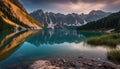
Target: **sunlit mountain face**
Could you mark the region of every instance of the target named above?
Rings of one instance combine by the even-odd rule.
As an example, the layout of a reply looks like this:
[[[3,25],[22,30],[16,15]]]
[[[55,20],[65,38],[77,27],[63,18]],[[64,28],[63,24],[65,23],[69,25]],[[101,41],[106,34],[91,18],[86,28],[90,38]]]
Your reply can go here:
[[[115,12],[119,10],[120,9],[119,5],[120,7],[120,0],[39,0],[33,1],[35,0],[20,0],[20,1],[25,7],[28,11],[29,12],[31,12],[37,9],[44,9],[42,10],[47,11],[51,12],[49,11],[56,13],[62,13],[66,14],[71,13],[77,13],[79,14],[84,13],[88,13],[92,10],[102,10],[106,11]]]
[[[17,0],[0,0],[0,27],[1,25],[0,31],[5,30],[14,30],[15,28],[19,30],[25,30],[29,28],[30,29],[31,28],[42,29],[43,25],[43,24],[37,21],[32,17],[28,14],[28,13],[24,8],[21,3]]]

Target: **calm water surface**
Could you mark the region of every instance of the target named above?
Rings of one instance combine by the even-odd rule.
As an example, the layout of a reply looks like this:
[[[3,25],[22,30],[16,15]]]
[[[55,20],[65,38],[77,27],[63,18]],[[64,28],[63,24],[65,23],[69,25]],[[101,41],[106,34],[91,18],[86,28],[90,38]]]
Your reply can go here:
[[[26,61],[30,61],[36,59],[40,59],[47,58],[52,57],[50,58],[59,57],[77,56],[82,56],[95,57],[100,58],[104,60],[107,60],[107,52],[111,50],[113,48],[102,46],[95,46],[87,45],[84,41],[89,38],[92,37],[98,36],[102,35],[102,33],[96,32],[77,32],[76,30],[66,29],[57,29],[55,30],[49,29],[45,30],[39,31],[32,31],[14,32],[0,32],[0,67],[11,66],[17,64],[22,64],[22,62]]]

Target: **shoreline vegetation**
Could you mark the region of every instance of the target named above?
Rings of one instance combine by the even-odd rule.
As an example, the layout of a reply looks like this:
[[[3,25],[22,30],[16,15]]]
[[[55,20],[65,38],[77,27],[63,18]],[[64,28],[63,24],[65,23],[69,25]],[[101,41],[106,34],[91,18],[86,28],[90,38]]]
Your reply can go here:
[[[120,44],[120,34],[116,33],[114,34],[106,34],[98,37],[94,37],[90,38],[87,40],[86,41],[87,44],[94,45],[101,45],[112,46],[116,46]]]
[[[112,50],[108,52],[107,51],[107,55],[108,61],[109,59],[112,63],[113,62],[117,64],[120,64],[120,50]]]

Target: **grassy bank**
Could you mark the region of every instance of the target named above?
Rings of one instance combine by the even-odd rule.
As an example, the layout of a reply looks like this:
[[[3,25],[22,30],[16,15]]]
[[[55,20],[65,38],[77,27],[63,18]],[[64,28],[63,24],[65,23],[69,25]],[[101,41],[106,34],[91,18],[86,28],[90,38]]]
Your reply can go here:
[[[107,56],[108,60],[109,60],[117,64],[120,64],[120,50],[114,50],[107,52]]]
[[[106,34],[108,35],[104,35],[97,37],[95,37],[91,38],[86,41],[88,44],[95,45],[104,45],[111,46],[115,46],[120,44],[120,34]]]

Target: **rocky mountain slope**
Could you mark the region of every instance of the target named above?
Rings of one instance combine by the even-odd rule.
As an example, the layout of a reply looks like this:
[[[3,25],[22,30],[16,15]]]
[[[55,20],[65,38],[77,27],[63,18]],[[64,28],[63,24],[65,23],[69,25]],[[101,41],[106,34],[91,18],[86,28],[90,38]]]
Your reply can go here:
[[[79,14],[81,15],[74,13],[65,15],[60,13],[46,12],[42,11],[44,10],[39,9],[39,10],[32,12],[31,15],[39,21],[43,22],[44,24],[50,26],[48,25],[53,23],[55,25],[59,25],[59,26],[63,25],[68,26],[80,26],[87,23],[88,22],[95,21],[99,19],[103,18],[111,14],[112,13],[106,12],[104,12],[100,10],[94,10],[89,13],[90,14]]]
[[[84,18],[87,22],[96,21],[103,18],[111,14],[110,12],[105,12],[100,10],[92,10],[91,12],[89,12],[89,14],[86,15],[84,14],[82,16],[84,16],[82,18],[84,17]],[[80,16],[81,16],[81,15]]]
[[[43,27],[43,24],[38,22],[39,21],[37,21],[27,13],[27,12],[24,8],[19,2],[18,0],[0,0],[0,26],[1,26],[0,30],[8,30],[6,29],[12,30],[16,28],[19,29],[24,29],[24,30],[29,28],[40,29]]]

